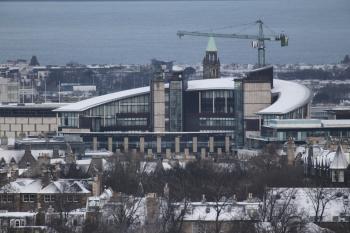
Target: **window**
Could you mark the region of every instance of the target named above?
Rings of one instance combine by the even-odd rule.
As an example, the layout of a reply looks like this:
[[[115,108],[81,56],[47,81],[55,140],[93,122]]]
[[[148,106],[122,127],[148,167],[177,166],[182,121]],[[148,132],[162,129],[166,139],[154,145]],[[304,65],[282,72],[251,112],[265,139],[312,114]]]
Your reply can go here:
[[[3,203],[8,203],[13,202],[13,196],[9,194],[1,194],[0,197],[0,202]]]
[[[25,226],[25,220],[21,219],[11,219],[10,222],[10,226],[13,227]]]
[[[53,195],[45,195],[44,198],[44,202],[54,202],[55,200],[55,196]]]
[[[68,195],[67,198],[67,202],[78,202],[78,197],[74,195]]]
[[[15,226],[18,227],[19,227],[21,222],[19,221],[21,220],[17,219],[15,221]]]
[[[35,195],[33,194],[24,194],[23,197],[23,202],[34,202],[35,200]]]

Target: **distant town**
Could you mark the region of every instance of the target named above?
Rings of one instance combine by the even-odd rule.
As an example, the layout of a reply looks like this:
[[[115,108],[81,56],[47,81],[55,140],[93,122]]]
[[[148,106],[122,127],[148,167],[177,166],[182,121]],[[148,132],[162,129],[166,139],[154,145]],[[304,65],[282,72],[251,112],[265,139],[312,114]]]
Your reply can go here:
[[[100,232],[219,233],[283,233],[350,232],[350,93],[350,60],[347,54],[343,60],[333,64],[308,65],[304,64],[266,65],[221,64],[214,39],[210,38],[201,64],[188,65],[154,59],[145,65],[97,64],[84,65],[74,62],[62,66],[40,65],[40,58],[10,60],[0,66],[0,232]]]

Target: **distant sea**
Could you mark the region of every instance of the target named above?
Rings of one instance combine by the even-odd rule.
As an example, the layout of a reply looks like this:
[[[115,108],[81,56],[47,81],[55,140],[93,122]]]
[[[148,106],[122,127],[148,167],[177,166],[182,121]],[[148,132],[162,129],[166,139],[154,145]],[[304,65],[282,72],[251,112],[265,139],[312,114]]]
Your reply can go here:
[[[4,62],[8,59],[29,58],[35,54],[42,64],[65,64],[72,61],[87,64],[144,64],[155,58],[168,61],[173,60],[180,64],[188,63],[195,64],[201,62],[206,46],[207,38],[185,36],[180,40],[176,35],[177,30],[209,31],[228,33],[257,34],[257,29],[253,22],[261,18],[269,28],[265,34],[285,32],[289,37],[289,47],[281,48],[278,42],[267,42],[267,61],[274,64],[299,63],[319,64],[324,63],[335,63],[341,60],[345,54],[350,54],[350,0],[239,0],[234,1],[61,1],[0,1],[0,62]],[[219,55],[222,63],[257,63],[257,51],[251,47],[251,41],[235,39],[216,39]]]

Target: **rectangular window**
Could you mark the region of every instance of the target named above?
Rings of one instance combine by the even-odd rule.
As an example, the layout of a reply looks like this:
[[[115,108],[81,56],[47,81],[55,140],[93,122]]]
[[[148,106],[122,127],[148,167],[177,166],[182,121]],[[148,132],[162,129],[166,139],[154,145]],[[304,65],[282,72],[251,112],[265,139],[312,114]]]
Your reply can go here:
[[[0,202],[3,203],[9,203],[13,202],[13,195],[5,194],[1,194],[0,197]]]
[[[35,195],[33,194],[24,194],[23,197],[23,202],[34,202],[35,200]]]
[[[46,203],[51,202],[55,202],[55,196],[53,195],[45,195],[44,198],[44,202],[48,202]]]
[[[77,196],[73,195],[68,195],[67,198],[67,202],[78,202],[78,200],[79,200]]]

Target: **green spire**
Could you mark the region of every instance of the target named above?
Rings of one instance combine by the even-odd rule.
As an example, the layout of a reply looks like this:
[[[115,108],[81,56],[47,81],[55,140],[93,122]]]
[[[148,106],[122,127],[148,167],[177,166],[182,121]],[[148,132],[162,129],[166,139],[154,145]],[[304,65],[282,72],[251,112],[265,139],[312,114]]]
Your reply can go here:
[[[213,37],[209,37],[208,43],[207,46],[206,51],[211,52],[216,52],[217,50],[216,44],[214,39]]]

